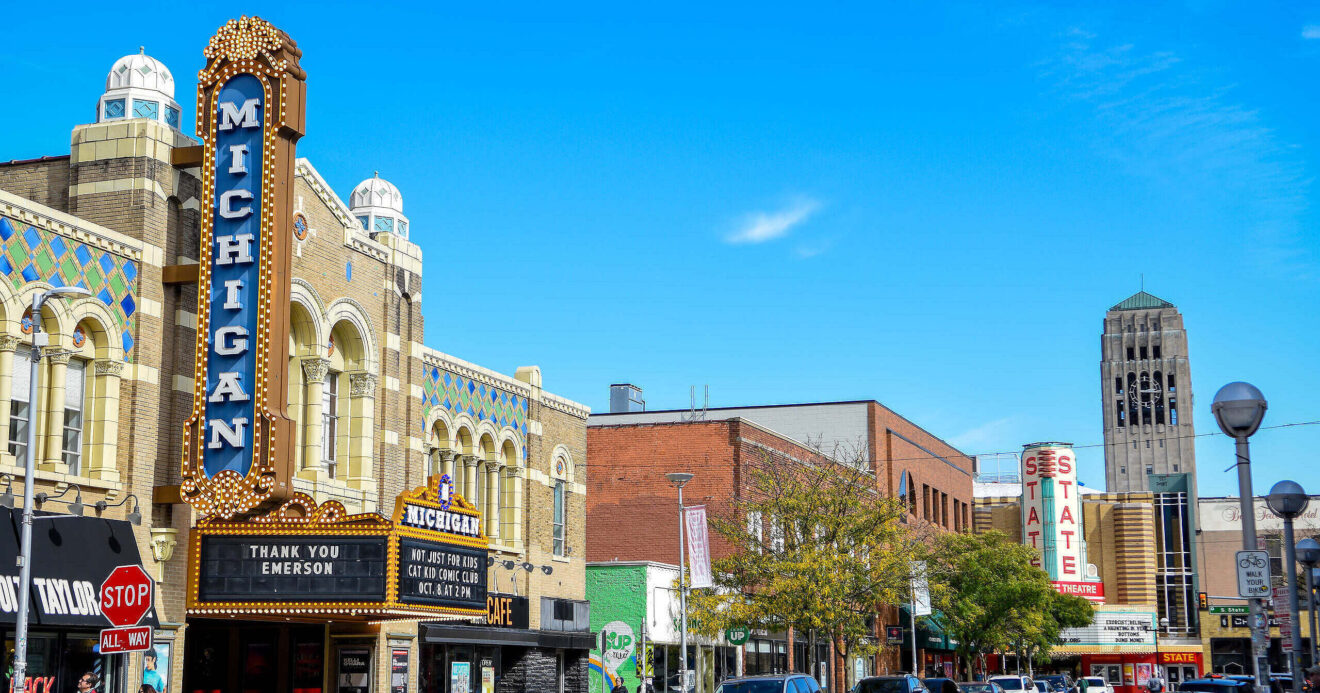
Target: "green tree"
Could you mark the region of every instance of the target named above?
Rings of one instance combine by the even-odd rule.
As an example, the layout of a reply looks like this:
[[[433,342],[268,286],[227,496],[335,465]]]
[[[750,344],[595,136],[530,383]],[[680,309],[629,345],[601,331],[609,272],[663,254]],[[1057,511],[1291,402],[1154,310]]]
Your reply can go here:
[[[936,538],[929,562],[933,605],[943,613],[942,623],[950,636],[958,641],[957,653],[969,672],[973,657],[989,651],[1011,648],[1026,655],[1047,654],[1056,643],[1062,628],[1085,626],[1091,622],[1093,610],[1089,602],[1081,598],[1059,594],[1052,586],[1045,571],[1032,565],[1035,550],[1012,540],[1000,531],[982,534],[945,534]]]
[[[731,499],[712,510],[711,523],[715,533],[731,546],[732,552],[712,564],[718,589],[693,592],[688,605],[698,632],[713,636],[731,625],[773,629],[792,628],[800,634],[814,633],[832,640],[838,654],[844,657],[872,653],[878,647],[871,618],[882,605],[908,601],[910,562],[916,555],[920,539],[904,521],[906,514],[903,505],[876,492],[874,476],[862,466],[831,463],[812,464],[764,455],[758,464],[745,466],[747,477]]]

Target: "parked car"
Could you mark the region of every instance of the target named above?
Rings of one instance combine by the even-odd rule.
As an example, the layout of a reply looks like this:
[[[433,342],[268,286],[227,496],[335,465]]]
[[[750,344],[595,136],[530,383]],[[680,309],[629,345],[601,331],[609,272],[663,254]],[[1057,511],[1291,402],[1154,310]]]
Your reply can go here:
[[[1033,684],[1038,692],[1039,693],[1053,693],[1051,686],[1048,682],[1041,680],[1033,680]]]
[[[1217,677],[1213,678],[1203,678],[1184,681],[1180,684],[1178,690],[1197,693],[1249,693],[1253,687],[1251,681],[1246,681],[1234,678],[1226,678]]]
[[[910,675],[896,675],[892,676],[877,676],[864,678],[858,681],[853,688],[851,693],[929,693],[926,688],[917,677]]]
[[[1114,693],[1112,688],[1103,677],[1095,676],[1082,677],[1087,683],[1086,693]]]
[[[1026,676],[1018,675],[1002,675],[991,677],[989,680],[998,684],[1008,692],[1011,693],[1017,692],[1024,693],[1038,693],[1031,678]]]
[[[980,681],[976,682],[958,682],[958,687],[962,693],[1005,693],[1004,689],[998,684],[992,681]]]
[[[945,678],[939,678],[931,677],[923,680],[923,684],[930,693],[959,693],[959,689],[958,684],[951,679]]]
[[[1050,689],[1056,693],[1065,693],[1073,688],[1074,683],[1069,675],[1065,674],[1056,674],[1054,675],[1048,675],[1037,677],[1037,682],[1045,682],[1049,685]]]
[[[727,679],[716,689],[716,693],[820,693],[822,690],[818,682],[811,676],[804,674],[784,674],[782,675],[771,675],[749,676]]]

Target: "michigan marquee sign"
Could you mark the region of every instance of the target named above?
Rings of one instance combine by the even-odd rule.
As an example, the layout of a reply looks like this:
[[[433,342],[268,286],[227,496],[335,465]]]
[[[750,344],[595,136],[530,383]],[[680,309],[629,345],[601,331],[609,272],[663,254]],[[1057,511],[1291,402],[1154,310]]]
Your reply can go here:
[[[292,422],[286,417],[294,162],[296,141],[304,134],[306,73],[297,65],[301,52],[288,36],[260,18],[243,18],[227,22],[210,41],[198,88],[198,133],[203,142],[202,187],[210,212],[201,214],[200,237],[204,255],[199,270],[194,404],[184,432],[181,496],[202,514],[228,518],[272,507],[291,497],[290,469],[293,449]]]

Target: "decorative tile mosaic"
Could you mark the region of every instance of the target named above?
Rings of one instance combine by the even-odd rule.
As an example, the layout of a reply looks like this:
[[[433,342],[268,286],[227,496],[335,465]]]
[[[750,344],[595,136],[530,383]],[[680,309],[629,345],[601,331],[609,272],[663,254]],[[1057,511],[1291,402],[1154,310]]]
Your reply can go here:
[[[526,447],[528,404],[525,397],[502,390],[434,366],[426,366],[423,379],[423,417],[427,417],[433,407],[442,407],[451,414],[465,413],[478,422],[489,421],[499,429],[509,427],[518,432],[523,443],[523,453],[526,458]]]
[[[136,310],[136,283],[139,268],[133,260],[66,238],[6,216],[0,216],[0,271],[17,291],[28,282],[41,280],[56,286],[75,285],[84,287],[109,308],[116,320],[126,357],[131,352],[134,341],[132,337],[133,317]]]

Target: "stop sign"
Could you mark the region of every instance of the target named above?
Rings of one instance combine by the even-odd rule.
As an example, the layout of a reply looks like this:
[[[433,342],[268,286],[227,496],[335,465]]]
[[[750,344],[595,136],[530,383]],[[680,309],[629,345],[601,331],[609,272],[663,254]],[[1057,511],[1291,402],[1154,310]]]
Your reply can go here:
[[[115,568],[101,585],[100,606],[103,614],[111,624],[117,627],[136,626],[153,605],[153,579],[138,565],[127,565]]]

